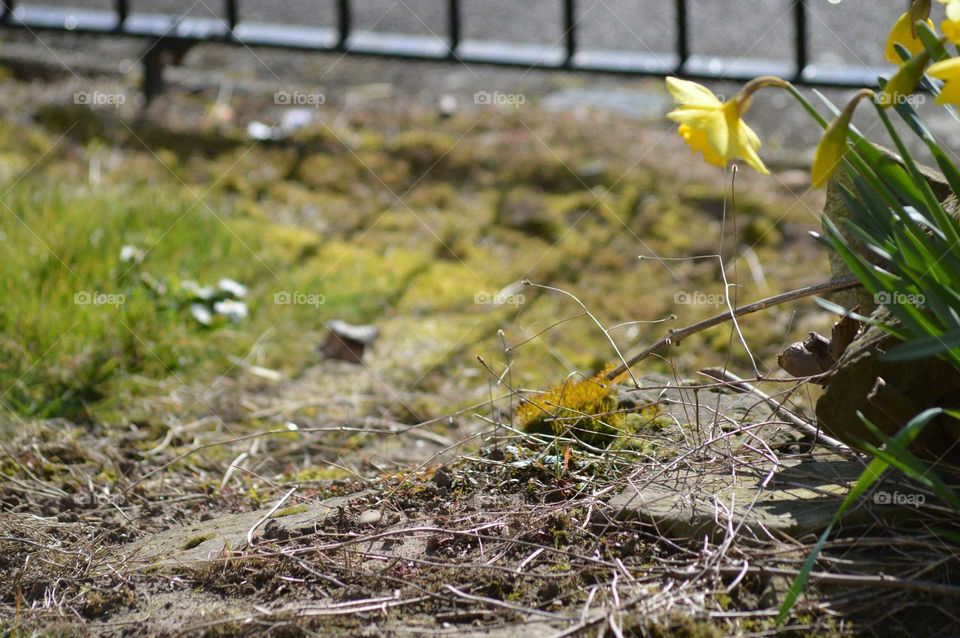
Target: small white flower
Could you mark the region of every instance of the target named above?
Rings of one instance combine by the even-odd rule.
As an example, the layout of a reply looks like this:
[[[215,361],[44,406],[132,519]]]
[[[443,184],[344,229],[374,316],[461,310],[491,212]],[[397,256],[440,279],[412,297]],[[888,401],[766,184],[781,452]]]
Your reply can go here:
[[[145,253],[137,247],[132,245],[125,245],[121,248],[119,260],[124,263],[133,262],[141,262],[145,256]]]
[[[226,317],[234,323],[238,323],[247,318],[249,313],[247,305],[243,302],[230,299],[226,299],[221,301],[216,302],[213,307],[216,313]]]
[[[200,286],[197,282],[190,280],[183,280],[180,285],[180,289],[194,297],[204,300],[210,300],[214,295],[214,289],[210,286]]]
[[[219,289],[231,295],[236,298],[242,298],[246,296],[247,290],[246,286],[232,279],[226,278],[221,278],[217,285]]]
[[[280,129],[285,134],[291,134],[309,125],[313,120],[315,116],[315,111],[311,109],[301,108],[286,110],[281,117]]]
[[[190,311],[193,317],[200,323],[205,326],[209,326],[212,322],[213,317],[209,309],[205,306],[201,304],[192,304],[190,307]]]
[[[259,121],[251,121],[247,127],[247,134],[250,138],[261,141],[274,139],[276,134],[273,128]]]

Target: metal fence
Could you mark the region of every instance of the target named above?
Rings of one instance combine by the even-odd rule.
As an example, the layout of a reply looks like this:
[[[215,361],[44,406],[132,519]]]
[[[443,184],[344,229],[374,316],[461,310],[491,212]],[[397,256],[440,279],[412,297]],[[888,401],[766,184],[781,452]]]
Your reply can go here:
[[[244,22],[238,0],[223,0],[221,18],[199,18],[165,14],[132,13],[129,0],[115,0],[113,10],[89,10],[5,0],[0,15],[0,28],[142,38],[149,41],[144,67],[144,90],[148,98],[162,90],[162,71],[168,52],[181,52],[199,43],[219,42],[245,46],[431,61],[446,61],[548,70],[560,70],[645,76],[679,75],[697,79],[727,79],[740,81],[768,73],[788,78],[800,84],[844,87],[871,86],[876,83],[876,70],[858,66],[824,67],[810,64],[808,54],[808,0],[793,0],[793,41],[791,61],[736,60],[697,55],[691,50],[688,24],[693,2],[673,0],[676,39],[673,52],[643,53],[628,51],[593,51],[578,40],[577,0],[557,0],[557,18],[562,29],[562,46],[544,47],[463,40],[462,0],[446,0],[447,31],[440,37],[365,32],[359,33],[353,28],[351,0],[336,0],[336,27],[314,27]]]

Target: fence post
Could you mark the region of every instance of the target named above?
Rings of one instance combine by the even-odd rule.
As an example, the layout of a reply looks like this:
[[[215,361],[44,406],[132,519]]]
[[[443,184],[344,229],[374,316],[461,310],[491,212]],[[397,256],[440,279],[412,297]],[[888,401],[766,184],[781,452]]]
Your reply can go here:
[[[808,65],[808,43],[807,20],[805,0],[794,0],[795,48],[795,80],[800,81]]]
[[[461,38],[461,16],[459,0],[448,0],[448,57],[452,59],[457,59],[457,52]]]
[[[236,0],[225,0],[225,11],[226,19],[229,31],[229,35],[231,38],[239,20],[237,2]]]
[[[129,14],[129,0],[116,0],[115,9],[117,20],[116,27],[118,31],[122,30],[125,22]]]
[[[676,0],[676,44],[677,62],[676,73],[680,75],[689,58],[688,16],[686,0]]]
[[[350,0],[338,0],[338,48],[343,51],[347,50],[348,41],[350,36],[352,19],[351,12]]]
[[[564,66],[568,68],[572,66],[573,60],[576,53],[577,42],[576,37],[576,4],[575,0],[564,0],[564,35],[566,50]]]

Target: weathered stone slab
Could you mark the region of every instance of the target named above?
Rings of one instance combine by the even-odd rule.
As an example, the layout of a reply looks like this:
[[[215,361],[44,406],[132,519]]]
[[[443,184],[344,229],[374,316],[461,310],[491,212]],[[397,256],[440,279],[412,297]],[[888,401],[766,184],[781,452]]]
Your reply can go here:
[[[133,543],[126,553],[129,558],[152,568],[182,565],[194,566],[198,563],[216,560],[225,549],[236,549],[245,545],[247,533],[271,508],[266,507],[260,510],[226,515],[205,521],[173,528]],[[370,492],[360,492],[346,496],[330,498],[319,502],[294,505],[277,510],[255,533],[255,538],[262,537],[269,524],[272,537],[285,534],[296,536],[313,532],[329,518],[363,497],[367,496]]]
[[[655,405],[665,424],[670,420],[686,432],[671,432],[669,427],[660,433],[667,438],[675,438],[677,434],[687,447],[691,435],[701,440],[718,437],[725,434],[723,442],[731,448],[736,448],[745,442],[755,444],[758,435],[772,448],[795,444],[803,439],[803,434],[777,416],[773,408],[757,396],[713,387],[701,387],[703,382],[684,382],[678,386],[676,379],[664,375],[650,374],[639,378],[640,388],[622,385],[617,388],[619,408],[643,408]],[[744,425],[763,424],[744,431]]]
[[[639,480],[609,501],[606,514],[620,520],[639,520],[654,525],[660,533],[670,537],[720,536],[731,526],[762,539],[786,535],[792,537],[821,533],[828,525],[850,487],[864,469],[864,462],[845,460],[831,455],[812,460],[787,460],[769,480],[767,472],[740,466],[737,471],[699,468],[688,466]],[[845,524],[855,524],[875,519],[870,507],[855,508],[844,518]],[[903,516],[908,510],[890,507],[885,509],[885,515]],[[904,493],[912,489],[885,481],[884,490],[900,489]]]

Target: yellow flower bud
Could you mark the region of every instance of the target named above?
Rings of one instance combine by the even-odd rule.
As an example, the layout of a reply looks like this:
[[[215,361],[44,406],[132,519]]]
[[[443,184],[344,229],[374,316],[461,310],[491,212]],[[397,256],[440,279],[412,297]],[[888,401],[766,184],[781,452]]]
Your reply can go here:
[[[860,100],[867,97],[876,98],[874,92],[868,89],[862,89],[849,101],[842,112],[829,124],[815,150],[811,171],[811,183],[814,188],[819,188],[823,187],[841,164],[848,147],[847,142],[849,126],[855,109]]]
[[[888,81],[878,99],[878,103],[885,108],[901,103],[911,94],[915,91],[922,78],[930,56],[925,49],[916,54],[900,67]]]
[[[840,165],[847,150],[847,140],[850,121],[850,115],[849,111],[845,111],[835,119],[830,124],[816,147],[811,168],[811,183],[814,188],[820,188],[824,186]]]

